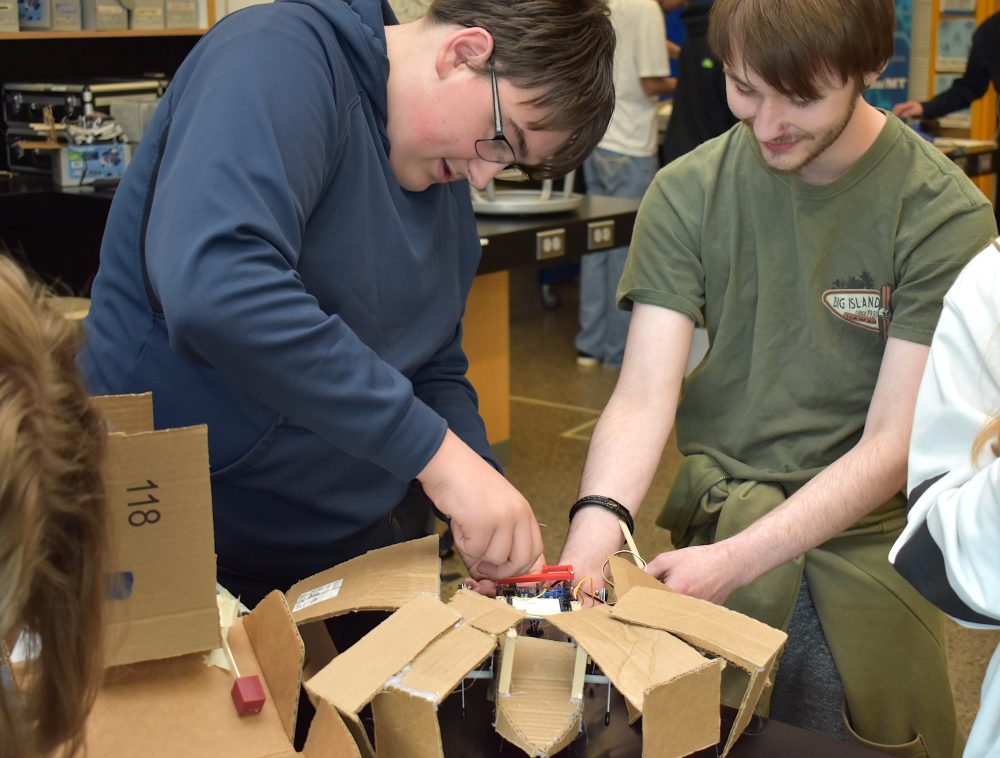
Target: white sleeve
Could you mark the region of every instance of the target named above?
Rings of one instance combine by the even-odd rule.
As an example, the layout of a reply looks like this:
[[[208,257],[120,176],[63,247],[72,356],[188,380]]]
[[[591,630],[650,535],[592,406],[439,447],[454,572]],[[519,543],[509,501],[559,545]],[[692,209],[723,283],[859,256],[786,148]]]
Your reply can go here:
[[[641,16],[635,38],[637,43],[637,70],[640,78],[662,77],[669,76],[670,69],[666,46],[666,34],[664,17],[659,5],[654,2],[641,3]]]
[[[908,480],[910,499],[907,527],[890,552],[889,559],[926,597],[962,623],[973,626],[1000,624],[1000,461],[988,444],[975,462],[971,458],[973,442],[980,431],[1000,410],[1000,251],[991,245],[968,264],[945,297],[943,310],[933,341],[918,397],[911,440]]]

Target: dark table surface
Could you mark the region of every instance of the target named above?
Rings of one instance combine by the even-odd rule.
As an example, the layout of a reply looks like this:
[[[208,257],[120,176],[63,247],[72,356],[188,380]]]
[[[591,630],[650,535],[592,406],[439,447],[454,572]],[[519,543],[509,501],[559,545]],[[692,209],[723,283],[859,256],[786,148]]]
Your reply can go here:
[[[467,687],[465,698],[465,717],[462,716],[462,700],[459,694],[450,695],[440,706],[439,717],[446,758],[514,758],[524,754],[518,748],[499,737],[492,726],[494,707],[488,696],[489,681],[479,679]],[[607,685],[587,684],[585,690],[584,728],[582,734],[570,745],[551,758],[640,758],[642,751],[641,720],[630,728],[623,698],[612,689],[610,723],[605,725]],[[729,754],[733,758],[873,758],[884,754],[857,745],[835,741],[822,735],[775,721],[755,718]],[[735,711],[722,707],[722,739],[727,738]],[[706,749],[694,754],[698,758],[715,758],[722,746]]]

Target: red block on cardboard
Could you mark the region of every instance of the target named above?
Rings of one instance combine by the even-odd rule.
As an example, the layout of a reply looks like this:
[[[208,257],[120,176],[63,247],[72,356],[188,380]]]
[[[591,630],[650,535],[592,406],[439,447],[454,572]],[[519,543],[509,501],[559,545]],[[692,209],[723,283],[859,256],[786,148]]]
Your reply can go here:
[[[237,712],[241,717],[259,713],[266,700],[266,694],[257,675],[238,677],[234,682],[231,693]]]

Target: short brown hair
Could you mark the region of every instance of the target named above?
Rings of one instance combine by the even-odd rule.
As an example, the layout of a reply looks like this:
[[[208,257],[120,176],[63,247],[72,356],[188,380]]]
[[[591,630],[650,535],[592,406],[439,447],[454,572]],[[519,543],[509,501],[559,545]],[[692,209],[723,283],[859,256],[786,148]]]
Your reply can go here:
[[[716,54],[729,66],[737,56],[742,65],[755,72],[769,85],[784,95],[805,100],[816,99],[819,95],[818,84],[831,75],[840,76],[842,82],[855,81],[860,91],[864,89],[865,76],[882,68],[892,55],[895,24],[894,0],[715,0],[710,16],[709,41]]]
[[[81,746],[83,724],[95,697],[103,669],[104,578],[108,552],[108,512],[103,473],[107,429],[80,382],[74,363],[80,336],[80,327],[44,304],[45,292],[32,284],[9,258],[0,257],[0,641],[13,632],[25,631],[33,642],[30,659],[18,671],[13,693],[0,684],[0,755],[45,755],[67,740],[66,754],[73,755]]]
[[[615,36],[606,4],[600,0],[433,0],[426,17],[432,22],[484,28],[494,37],[496,73],[521,88],[541,90],[542,94],[528,104],[545,109],[549,114],[541,122],[527,125],[534,129],[571,132],[570,140],[541,165],[526,167],[532,175],[541,178],[561,176],[576,168],[593,150],[604,135],[614,109],[613,67]]]

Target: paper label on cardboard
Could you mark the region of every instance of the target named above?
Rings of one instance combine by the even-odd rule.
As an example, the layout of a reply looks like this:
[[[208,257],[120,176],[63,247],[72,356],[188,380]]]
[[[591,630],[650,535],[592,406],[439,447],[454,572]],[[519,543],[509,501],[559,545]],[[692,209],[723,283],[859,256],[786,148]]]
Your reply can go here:
[[[511,599],[513,607],[524,612],[529,616],[547,616],[561,613],[560,600],[557,598],[523,598],[515,597]]]
[[[304,592],[296,601],[292,610],[294,613],[311,606],[322,601],[336,597],[339,592],[344,579],[337,579],[314,589]]]

